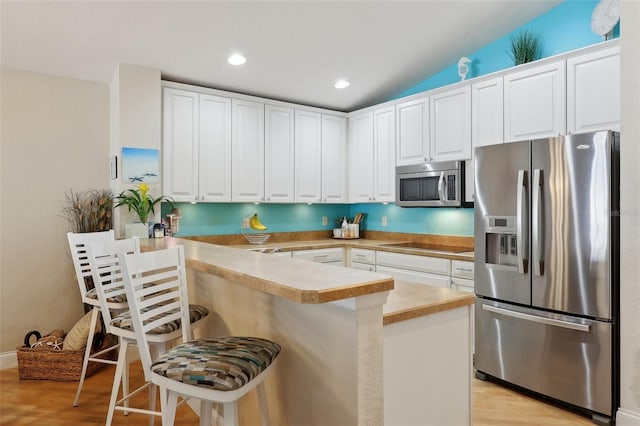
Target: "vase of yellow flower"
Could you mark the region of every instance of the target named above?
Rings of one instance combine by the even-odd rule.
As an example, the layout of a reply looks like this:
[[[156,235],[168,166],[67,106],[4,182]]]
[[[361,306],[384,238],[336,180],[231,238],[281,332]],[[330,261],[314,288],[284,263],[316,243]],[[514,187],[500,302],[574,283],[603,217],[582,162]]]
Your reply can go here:
[[[155,215],[155,206],[161,202],[166,200],[173,208],[174,204],[172,197],[162,196],[155,198],[149,194],[149,186],[145,183],[141,183],[136,189],[129,189],[122,192],[115,198],[116,203],[114,207],[126,206],[129,212],[134,210],[141,222],[125,225],[125,237],[138,236],[145,238],[151,236],[150,230],[153,226],[148,223],[149,215]]]

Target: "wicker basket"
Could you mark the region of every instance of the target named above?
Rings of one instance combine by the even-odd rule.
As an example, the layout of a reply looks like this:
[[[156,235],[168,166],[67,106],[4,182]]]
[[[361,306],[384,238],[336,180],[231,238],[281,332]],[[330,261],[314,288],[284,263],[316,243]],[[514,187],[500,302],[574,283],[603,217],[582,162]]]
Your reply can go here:
[[[28,343],[24,346],[17,348],[17,354],[19,375],[19,379],[51,380],[60,381],[79,381],[81,374],[84,355],[85,350],[69,351],[60,351],[44,349],[36,350],[31,350]],[[89,362],[87,366],[86,376],[87,378],[106,365],[103,363],[93,362]],[[114,351],[110,351],[98,357],[110,360],[110,355]],[[110,339],[106,339],[101,346],[101,349],[109,347],[110,343]],[[28,342],[28,334],[25,341]]]

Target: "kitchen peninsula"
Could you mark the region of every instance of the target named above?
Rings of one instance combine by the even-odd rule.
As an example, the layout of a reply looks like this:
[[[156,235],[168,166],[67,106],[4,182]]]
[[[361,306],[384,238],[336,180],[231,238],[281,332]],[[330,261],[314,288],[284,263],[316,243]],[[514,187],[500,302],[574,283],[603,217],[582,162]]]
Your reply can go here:
[[[144,248],[152,250],[181,244],[185,248],[190,302],[209,306],[213,313],[207,323],[196,331],[198,337],[221,335],[254,335],[276,340],[284,350],[273,373],[265,382],[272,423],[280,425],[349,425],[470,424],[471,408],[471,317],[472,295],[452,290],[398,282],[386,275],[251,252],[245,250],[176,238],[142,240]],[[241,425],[258,424],[257,396],[250,394],[240,401]]]

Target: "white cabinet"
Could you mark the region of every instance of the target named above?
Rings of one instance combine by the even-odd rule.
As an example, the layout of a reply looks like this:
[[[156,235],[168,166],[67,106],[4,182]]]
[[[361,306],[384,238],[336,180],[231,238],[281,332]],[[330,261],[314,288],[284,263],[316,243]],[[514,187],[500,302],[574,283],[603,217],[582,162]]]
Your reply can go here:
[[[322,170],[322,201],[326,203],[343,203],[347,201],[347,122],[345,117],[341,117],[323,114],[321,128]]]
[[[474,263],[470,261],[452,260],[451,281],[451,287],[452,289],[465,291],[473,293],[474,291]]]
[[[267,202],[294,202],[294,112],[293,108],[287,108],[265,105],[265,197]]]
[[[373,112],[368,112],[349,118],[349,130],[350,134],[349,141],[349,198],[350,202],[365,202],[372,201],[373,197],[374,165]]]
[[[430,152],[432,161],[465,160],[471,159],[471,90],[469,84],[452,90],[437,93],[430,96]]]
[[[472,147],[476,147],[503,143],[504,139],[503,118],[503,81],[502,77],[492,79],[473,84],[471,85],[471,130]]]
[[[350,202],[391,202],[395,201],[395,108],[391,106],[351,117],[349,121],[350,132],[349,145],[349,174]]]
[[[425,284],[440,287],[450,287],[450,281],[451,261],[447,259],[397,253],[379,251],[376,255],[376,272],[391,274],[396,279],[414,283]]]
[[[528,68],[518,72],[509,73],[504,75],[504,136],[506,142],[557,136],[565,133],[566,126],[565,83],[565,60]]]
[[[350,254],[349,263],[351,268],[370,271],[371,272],[376,272],[376,252],[373,250],[354,248],[350,248]]]
[[[429,105],[428,98],[421,98],[396,105],[396,124],[397,128],[396,145],[396,166],[420,163],[430,160],[429,143]]]
[[[480,82],[471,85],[471,130],[472,152],[471,160],[465,164],[465,197],[467,202],[474,202],[474,162],[475,158],[474,151],[476,147],[496,144],[504,142],[503,80],[502,76],[493,79]]]
[[[163,88],[163,193],[172,197],[175,201],[182,202],[205,201],[231,201],[231,99],[171,88]]]
[[[620,130],[620,47],[614,47],[605,50],[578,56],[567,59],[567,134],[580,133],[601,130]]]
[[[379,202],[395,202],[395,167],[396,163],[395,154],[395,139],[396,135],[395,116],[395,108],[392,106],[376,110],[373,112],[373,123],[374,157],[373,200]]]
[[[322,160],[321,119],[321,113],[299,110],[295,110],[295,202],[321,202],[322,188],[321,174]]]
[[[344,266],[344,249],[340,247],[338,248],[317,249],[309,250],[292,251],[292,258],[312,261],[321,263],[334,264]]]
[[[264,104],[243,100],[233,99],[232,110],[232,201],[245,202],[264,202]]]

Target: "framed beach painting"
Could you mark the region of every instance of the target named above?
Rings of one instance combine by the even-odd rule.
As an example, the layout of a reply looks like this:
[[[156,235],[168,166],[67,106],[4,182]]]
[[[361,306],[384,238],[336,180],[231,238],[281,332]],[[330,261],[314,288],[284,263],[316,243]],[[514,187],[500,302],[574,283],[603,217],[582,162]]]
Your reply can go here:
[[[144,182],[150,184],[159,183],[159,149],[150,149],[122,147],[122,178],[129,183],[135,184]]]

